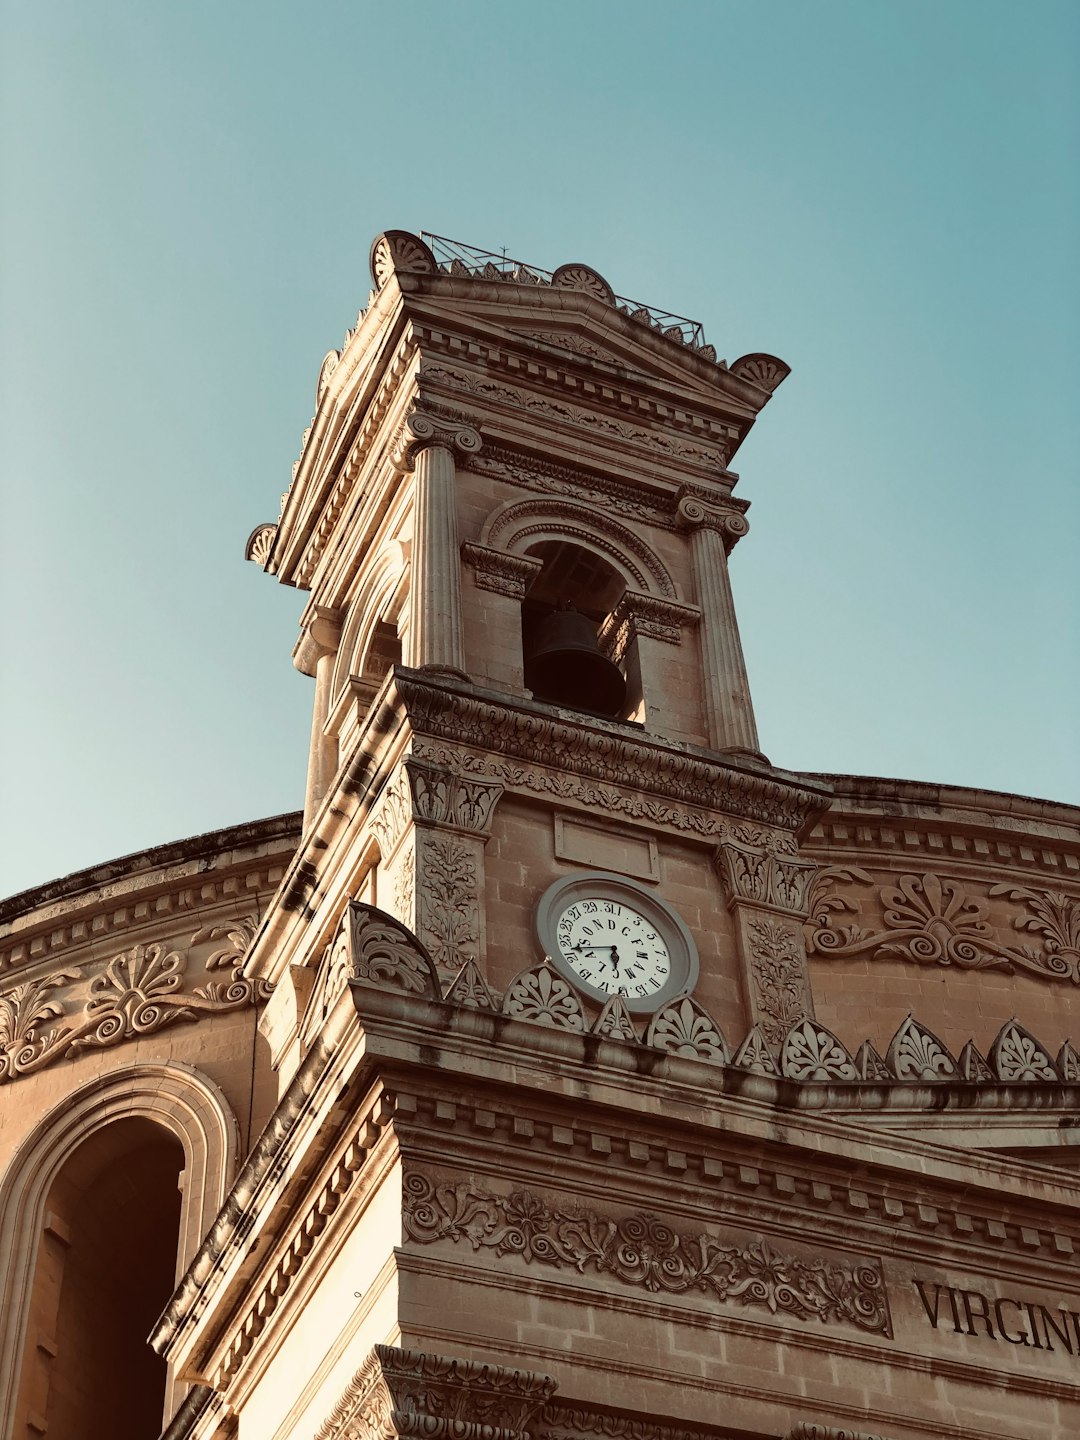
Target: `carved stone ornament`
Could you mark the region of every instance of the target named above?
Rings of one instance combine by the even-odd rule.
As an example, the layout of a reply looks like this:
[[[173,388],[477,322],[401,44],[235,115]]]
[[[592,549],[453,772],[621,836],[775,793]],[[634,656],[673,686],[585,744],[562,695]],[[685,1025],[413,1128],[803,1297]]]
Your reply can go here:
[[[267,1000],[273,988],[266,981],[244,978],[240,968],[246,946],[258,921],[253,916],[197,931],[188,946],[174,949],[162,944],[137,944],[112,957],[103,967],[88,975],[86,967],[61,970],[0,992],[0,1084],[88,1050],[106,1048],[146,1036],[175,1023],[196,1021],[205,1016],[237,1010]],[[225,940],[204,961],[206,971],[229,969],[228,976],[191,986],[193,953],[206,941]]]
[[[770,1049],[761,1026],[754,1026],[747,1035],[731,1062],[735,1066],[767,1077],[779,1077],[780,1072],[775,1059]]]
[[[730,1062],[730,1050],[720,1028],[704,1008],[689,996],[684,996],[662,1007],[652,1018],[645,1039],[647,1045],[687,1058],[702,1060],[713,1064],[724,1065]]]
[[[451,834],[436,833],[423,843],[423,867],[418,866],[420,923],[430,954],[443,973],[453,973],[466,960],[478,957],[480,945],[480,859],[478,853],[479,842],[471,842]]]
[[[638,1037],[632,1021],[631,1015],[619,994],[614,994],[604,1005],[597,1019],[591,1027],[591,1033],[604,1038],[635,1043]]]
[[[869,1082],[889,1081],[894,1078],[884,1060],[869,1041],[865,1041],[860,1047],[855,1058],[855,1064],[860,1079]]]
[[[581,1002],[567,981],[550,965],[542,964],[521,972],[510,984],[503,999],[502,1012],[513,1019],[584,1034],[587,1022]]]
[[[616,664],[621,663],[634,639],[641,636],[676,645],[681,644],[683,628],[698,625],[701,613],[696,607],[627,589],[601,625],[598,634],[598,642],[604,653]]]
[[[481,1362],[453,1359],[420,1351],[377,1345],[345,1390],[331,1414],[317,1432],[313,1440],[391,1440],[395,1437],[425,1436],[429,1440],[526,1440],[534,1415],[553,1394],[557,1383],[546,1375]]]
[[[245,546],[245,560],[256,563],[265,568],[278,528],[276,523],[267,523],[256,527],[249,536]]]
[[[447,988],[444,997],[447,1002],[462,1008],[494,1012],[499,1010],[494,998],[475,961],[469,958]]]
[[[782,1048],[780,1064],[781,1072],[788,1078],[808,1082],[855,1081],[859,1078],[856,1067],[844,1045],[826,1028],[809,1019],[805,1019],[788,1033]]]
[[[793,926],[771,915],[754,915],[746,923],[750,976],[760,1026],[769,1044],[778,1046],[792,1025],[805,1018],[807,1010],[806,963],[799,934]]]
[[[873,1434],[844,1427],[840,1428],[814,1422],[798,1422],[790,1430],[784,1440],[888,1440],[881,1434]]]
[[[965,1081],[977,1083],[985,1083],[994,1081],[994,1074],[987,1062],[973,1042],[969,1040],[963,1047],[958,1058],[958,1068],[960,1076]]]
[[[579,263],[568,263],[557,268],[552,276],[551,282],[553,287],[577,291],[590,295],[610,306],[615,306],[616,296],[610,286],[598,272],[586,265]]]
[[[384,860],[392,856],[411,822],[426,824],[481,835],[488,835],[493,812],[504,788],[500,783],[475,779],[444,767],[410,757],[401,764],[387,783],[372,813],[370,822]]]
[[[324,358],[321,365],[316,390],[316,410],[321,404],[329,385],[330,380],[341,359],[341,352],[335,349],[331,349]]]
[[[437,270],[435,259],[429,247],[415,234],[399,230],[391,230],[378,235],[372,245],[370,253],[370,270],[376,290],[381,290],[392,273],[403,272],[434,274]]]
[[[414,410],[403,421],[390,447],[391,464],[399,473],[407,473],[415,468],[417,457],[423,450],[433,446],[442,447],[463,456],[473,455],[481,449],[483,439],[474,427]]]
[[[826,868],[819,872],[811,889],[808,943],[813,952],[824,957],[870,956],[973,969],[997,968],[1009,972],[1018,969],[1038,978],[1080,983],[1080,900],[1058,892],[1042,892],[1010,884],[991,885],[984,899],[969,893],[964,882],[928,873],[899,875],[894,883],[878,887],[875,898],[881,909],[881,924],[865,927],[841,922],[861,909],[850,887],[873,885],[872,876],[860,869]],[[995,937],[995,927],[989,923],[990,900],[1003,898],[1023,901],[1027,912],[1012,916],[1012,927],[1038,937],[1039,945],[1004,945]]]
[[[886,1057],[888,1065],[897,1079],[923,1082],[947,1080],[955,1077],[957,1073],[956,1062],[941,1041],[930,1031],[919,1024],[909,1015],[894,1035]]]
[[[1066,1082],[1080,1082],[1080,1057],[1070,1041],[1066,1041],[1062,1046],[1057,1057],[1057,1069],[1062,1080]]]
[[[729,371],[737,378],[746,380],[771,394],[791,372],[789,366],[777,357],[763,353],[753,353],[741,357],[730,364]]]
[[[1013,1019],[1004,1025],[993,1042],[988,1058],[991,1067],[1001,1081],[1025,1083],[1058,1079],[1058,1074],[1046,1050]]]
[[[391,916],[372,906],[352,900],[347,907],[340,933],[346,941],[346,969],[342,978],[350,985],[395,990],[436,999],[441,996],[437,973],[431,957],[415,935]]]
[[[477,587],[506,596],[518,601],[523,600],[529,586],[543,568],[543,561],[531,557],[512,554],[466,541],[462,548],[463,559],[473,568]]]
[[[724,1239],[710,1232],[683,1233],[663,1219],[647,1212],[611,1214],[575,1205],[564,1209],[542,1194],[522,1189],[497,1195],[469,1181],[439,1180],[413,1170],[403,1176],[405,1236],[415,1244],[464,1241],[474,1250],[518,1257],[525,1263],[609,1277],[653,1295],[701,1293],[720,1303],[792,1316],[800,1320],[852,1326],[866,1333],[891,1334],[887,1295],[879,1265],[866,1259],[853,1262],[800,1259],[764,1240]]]
[[[534,1425],[532,1433],[536,1440],[590,1440],[593,1436],[608,1440],[715,1440],[716,1433],[712,1427],[690,1426],[662,1423],[630,1413],[617,1414],[606,1409],[595,1409],[585,1404],[555,1400],[545,1406]]]
[[[738,843],[726,843],[719,848],[718,855],[720,875],[730,903],[741,902],[781,912],[801,919],[808,913],[810,889],[817,867],[813,862],[801,860],[792,855]]]
[[[609,475],[595,475],[540,457],[523,455],[492,443],[469,465],[478,474],[489,475],[525,489],[572,500],[666,529],[675,529],[674,505],[666,494],[650,495]]]
[[[703,499],[685,489],[680,496],[677,509],[677,517],[682,527],[689,529],[703,528],[717,531],[722,538],[725,551],[729,553],[736,543],[749,532],[749,522],[743,512],[733,504],[723,505]]]

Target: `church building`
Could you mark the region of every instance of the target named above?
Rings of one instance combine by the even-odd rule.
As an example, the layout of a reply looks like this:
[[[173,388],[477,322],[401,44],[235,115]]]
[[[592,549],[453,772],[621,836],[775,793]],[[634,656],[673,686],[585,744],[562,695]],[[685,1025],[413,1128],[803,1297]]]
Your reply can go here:
[[[1074,1440],[1080,1430],[1080,1031],[1080,812],[1066,805],[938,784],[792,772],[761,752],[739,635],[728,561],[750,525],[732,461],[789,368],[763,352],[723,361],[696,323],[620,296],[587,264],[545,270],[430,235],[386,231],[372,245],[370,303],[318,373],[314,413],[277,520],[253,531],[246,558],[307,595],[292,663],[314,683],[304,811],[165,845],[0,901],[0,1438],[13,1440]]]

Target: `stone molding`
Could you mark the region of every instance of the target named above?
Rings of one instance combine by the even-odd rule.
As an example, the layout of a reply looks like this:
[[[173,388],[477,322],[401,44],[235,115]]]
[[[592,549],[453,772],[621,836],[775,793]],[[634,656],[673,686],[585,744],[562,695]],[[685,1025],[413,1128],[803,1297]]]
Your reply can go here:
[[[528,556],[520,556],[467,541],[462,547],[462,558],[473,568],[478,588],[501,594],[517,601],[523,600],[529,586],[543,568],[543,562]]]
[[[421,1351],[376,1345],[316,1434],[313,1440],[391,1440],[395,1437],[425,1436],[429,1440],[528,1440],[534,1416],[553,1394],[557,1383],[549,1376],[484,1362],[448,1358]]]
[[[698,435],[700,428],[678,420],[671,408],[621,388],[604,386],[605,411],[579,402],[598,387],[584,388],[570,370],[540,365],[537,379],[568,393],[567,398],[549,398],[535,387],[524,389],[496,376],[507,367],[505,352],[490,353],[478,357],[484,371],[461,370],[433,359],[424,359],[418,373],[422,387],[433,386],[478,403],[488,402],[529,416],[533,420],[544,418],[589,434],[597,442],[622,444],[650,455],[697,465],[711,475],[724,469],[738,442],[739,432],[734,426],[723,427],[728,433],[711,446],[693,444],[676,437],[680,431]],[[635,419],[617,419],[605,410],[622,410]],[[659,422],[668,434],[650,427]]]
[[[774,1247],[767,1240],[728,1243],[712,1232],[683,1233],[661,1217],[645,1212],[616,1215],[577,1205],[562,1209],[547,1195],[526,1188],[498,1195],[470,1182],[457,1182],[413,1170],[403,1174],[405,1236],[416,1244],[465,1241],[474,1251],[491,1250],[497,1258],[510,1254],[530,1263],[584,1274],[599,1273],[653,1294],[703,1293],[719,1303],[853,1326],[868,1334],[891,1335],[888,1300],[880,1263],[875,1260],[803,1259]]]
[[[808,914],[810,885],[818,869],[817,864],[771,847],[755,846],[732,840],[722,844],[717,853],[719,874],[729,899],[729,905],[744,904],[802,919]]]
[[[443,1134],[457,1129],[464,1135],[481,1134],[489,1147],[526,1150],[619,1167],[678,1183],[680,1194],[693,1185],[704,1186],[721,1213],[760,1219],[760,1204],[780,1206],[788,1220],[796,1207],[829,1229],[839,1223],[885,1225],[888,1229],[933,1236],[942,1243],[986,1246],[994,1253],[1036,1256],[1053,1265],[1071,1262],[1080,1248],[1080,1234],[1043,1223],[1029,1226],[1002,1219],[997,1205],[992,1214],[980,1213],[966,1191],[962,1202],[951,1190],[944,1204],[936,1193],[928,1199],[926,1184],[884,1188],[869,1177],[846,1178],[834,1174],[824,1180],[796,1166],[785,1167],[764,1155],[755,1155],[752,1162],[689,1148],[644,1133],[634,1139],[582,1121],[562,1125],[494,1107],[490,1099],[422,1097],[399,1091],[393,1097],[395,1115],[405,1124],[431,1125]]]
[[[631,486],[609,476],[590,473],[537,456],[528,455],[493,443],[468,463],[470,473],[489,476],[530,491],[566,498],[663,529],[672,530],[679,528],[673,497],[666,490],[643,494],[639,487]]]
[[[807,943],[812,954],[827,960],[863,956],[980,970],[993,968],[1009,973],[1019,970],[1040,980],[1080,983],[1080,897],[1008,883],[982,883],[952,878],[929,871],[891,876],[887,884],[878,884],[868,872],[857,867],[829,866],[818,870],[808,900]],[[1005,925],[1036,939],[1036,944],[1004,944],[998,937]],[[1008,907],[996,926],[990,923],[991,900],[1020,902],[1022,908]],[[869,925],[852,923],[855,917],[863,918],[860,892],[881,916]]]
[[[815,1422],[797,1422],[788,1433],[784,1440],[888,1440],[884,1435],[873,1434],[844,1427],[839,1428]]]
[[[978,867],[992,868],[998,874],[1005,866],[1023,871],[1040,870],[1059,885],[1067,878],[1080,881],[1080,850],[1066,846],[1061,840],[998,825],[994,834],[987,834],[987,826],[969,827],[943,820],[916,816],[845,815],[842,808],[847,797],[839,791],[834,811],[821,817],[804,842],[806,853],[823,864],[852,867],[844,856],[849,852],[865,852],[867,864],[908,855],[916,865],[920,857],[927,857],[921,868],[930,868],[947,854],[951,863],[963,862]],[[829,776],[808,776],[804,778],[829,783]]]
[[[602,1437],[606,1440],[722,1440],[721,1433],[710,1426],[685,1426],[660,1423],[634,1415],[619,1414],[568,1401],[553,1400],[543,1408],[534,1427],[535,1440],[584,1440],[588,1437]]]
[[[648,792],[646,806],[654,796],[699,806],[703,795],[711,797],[718,811],[794,831],[826,800],[822,794],[763,769],[744,768],[636,736],[629,728],[620,733],[613,724],[588,728],[579,719],[564,721],[552,708],[505,700],[496,696],[443,686],[436,680],[399,667],[395,672],[396,687],[415,735],[474,747],[486,753],[457,756],[458,768],[495,780],[516,774],[524,784],[539,765],[557,770],[563,795],[573,788],[573,775],[594,782],[581,790],[584,802],[595,808],[623,809],[613,796],[605,802],[595,781],[623,788],[627,775],[635,776],[637,793]],[[441,753],[416,742],[413,751],[436,764],[442,763]],[[524,763],[503,771],[501,756]],[[547,788],[542,780],[529,788]]]
[[[702,617],[698,607],[627,589],[600,626],[598,640],[603,652],[617,664],[621,662],[633,640],[640,636],[675,645],[681,644],[684,627],[696,626]]]
[[[402,421],[389,447],[392,467],[400,473],[411,473],[415,467],[417,458],[423,450],[433,447],[443,448],[457,455],[468,457],[476,454],[483,447],[479,432],[471,425],[448,423],[444,419],[414,408]]]
[[[0,992],[0,1085],[87,1051],[108,1048],[156,1033],[167,1026],[258,1005],[268,1000],[273,988],[266,980],[246,978],[241,965],[260,922],[254,914],[221,924],[197,929],[186,946],[175,948],[162,943],[137,943],[101,964],[74,965],[31,979]],[[215,946],[202,960],[202,970],[223,975],[192,985],[192,953],[209,941]]]

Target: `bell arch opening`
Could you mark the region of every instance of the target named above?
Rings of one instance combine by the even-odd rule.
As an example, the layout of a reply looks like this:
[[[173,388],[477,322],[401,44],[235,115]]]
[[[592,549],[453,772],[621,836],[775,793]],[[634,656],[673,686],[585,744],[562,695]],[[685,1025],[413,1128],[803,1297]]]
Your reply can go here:
[[[50,1440],[82,1440],[91,1418],[95,1433],[109,1434],[113,1440],[142,1440],[161,1431],[166,1402],[167,1364],[149,1346],[147,1335],[171,1296],[177,1277],[181,1214],[180,1178],[185,1165],[184,1146],[169,1129],[142,1115],[116,1119],[92,1133],[66,1158],[48,1189],[31,1290],[18,1408],[28,1435],[43,1422]]]
[[[601,640],[601,627],[626,590],[626,579],[602,556],[569,540],[547,539],[536,542],[525,553],[543,563],[522,601],[521,613],[525,684],[539,700],[608,717],[640,721],[645,717],[636,645],[627,646],[617,664]]]

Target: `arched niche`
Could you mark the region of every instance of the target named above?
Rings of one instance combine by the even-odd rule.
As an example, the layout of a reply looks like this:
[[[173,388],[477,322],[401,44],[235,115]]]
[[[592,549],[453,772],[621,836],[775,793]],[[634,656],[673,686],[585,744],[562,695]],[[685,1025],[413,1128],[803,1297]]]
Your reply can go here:
[[[351,681],[358,683],[362,698],[370,703],[391,667],[401,661],[406,613],[408,546],[399,540],[389,540],[381,547],[351,605],[344,626],[332,683],[332,695],[336,702]]]
[[[51,1319],[34,1311],[48,1285],[62,1284],[63,1247],[77,1241],[86,1245],[114,1201],[113,1187],[124,1188],[124,1166],[142,1176],[155,1196],[168,1196],[155,1243],[160,1249],[155,1262],[161,1270],[161,1245],[171,1247],[171,1282],[186,1269],[219,1209],[236,1169],[239,1131],[227,1101],[212,1080],[180,1062],[138,1062],[104,1074],[67,1097],[40,1121],[16,1152],[0,1183],[0,1435],[14,1434],[18,1408],[31,1412],[48,1403],[49,1365],[64,1364],[62,1355],[48,1353],[56,1337],[35,1333],[34,1323]],[[81,1189],[92,1197],[83,1216],[69,1205],[77,1225],[87,1222],[77,1234],[56,1207]],[[140,1257],[126,1248],[115,1255],[117,1265],[136,1266]],[[143,1216],[131,1230],[154,1235],[154,1216]],[[166,1382],[166,1414],[174,1406],[174,1389],[170,1376]],[[178,1175],[180,1188],[178,1204],[168,1190]],[[91,1265],[80,1272],[82,1278],[99,1273]],[[68,1323],[58,1310],[57,1324]]]

